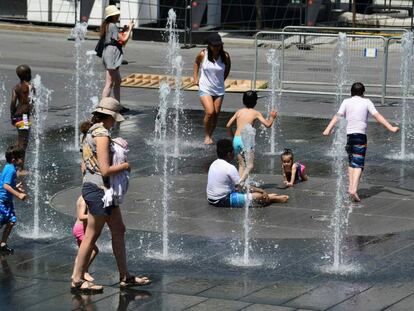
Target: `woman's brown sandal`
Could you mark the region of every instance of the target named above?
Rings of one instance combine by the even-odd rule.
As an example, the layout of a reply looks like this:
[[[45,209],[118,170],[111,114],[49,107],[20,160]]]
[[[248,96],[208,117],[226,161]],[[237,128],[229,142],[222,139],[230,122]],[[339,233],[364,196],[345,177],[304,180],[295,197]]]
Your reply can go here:
[[[127,288],[133,286],[143,286],[151,284],[151,280],[148,277],[144,276],[143,277],[129,276],[124,280],[120,280],[120,288]],[[139,281],[136,280],[138,279]]]
[[[74,294],[90,294],[88,295],[94,294],[98,294],[103,292],[103,286],[94,284],[83,279],[79,280],[81,281],[76,282],[72,282],[71,289],[71,293]],[[87,283],[87,287],[82,287],[83,284]]]

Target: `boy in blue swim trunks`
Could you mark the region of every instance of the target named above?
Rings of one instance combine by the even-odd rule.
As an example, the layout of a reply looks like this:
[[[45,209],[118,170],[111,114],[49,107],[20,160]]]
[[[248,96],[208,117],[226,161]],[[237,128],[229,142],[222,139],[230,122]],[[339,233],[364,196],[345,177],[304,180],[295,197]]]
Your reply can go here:
[[[351,88],[351,98],[345,99],[342,103],[337,113],[332,119],[322,134],[328,136],[339,119],[338,117],[345,117],[347,122],[347,141],[346,150],[348,154],[349,162],[348,172],[349,178],[349,194],[354,201],[361,202],[357,192],[360,178],[364,168],[366,149],[367,151],[367,139],[366,132],[368,115],[370,114],[375,118],[378,123],[382,124],[385,128],[394,133],[398,132],[399,128],[391,125],[376,109],[372,101],[364,97],[365,87],[361,82],[355,82]]]
[[[0,176],[0,227],[5,226],[0,244],[0,252],[3,254],[9,254],[13,253],[13,249],[9,248],[7,244],[7,240],[16,221],[13,202],[13,196],[21,200],[25,200],[27,198],[27,194],[25,193],[21,183],[16,184],[17,171],[17,167],[21,167],[23,165],[25,152],[22,148],[15,146],[10,146],[5,153],[6,161],[7,163],[3,169]]]
[[[247,91],[243,94],[243,104],[247,107],[238,110],[232,117],[228,122],[226,126],[228,130],[230,136],[233,137],[233,145],[234,151],[237,156],[239,166],[240,182],[245,181],[249,173],[253,168],[254,155],[252,151],[249,157],[249,163],[245,164],[244,158],[242,154],[243,148],[243,142],[241,137],[241,133],[244,127],[249,124],[253,126],[254,122],[258,120],[267,128],[271,127],[277,115],[277,111],[271,111],[269,115],[269,119],[265,119],[262,114],[262,113],[254,109],[256,105],[258,97],[256,91],[251,90]],[[232,127],[235,121],[237,126],[235,134],[233,132]],[[246,170],[243,168],[246,167]]]
[[[247,198],[254,204],[261,206],[265,206],[275,202],[284,203],[289,199],[287,195],[268,194],[265,190],[254,187],[250,187],[250,193],[244,193],[239,185],[240,177],[236,168],[236,167],[229,163],[234,158],[234,154],[232,142],[227,139],[222,139],[217,142],[217,153],[218,159],[213,162],[209,168],[207,190],[206,188],[208,202],[212,205],[218,207],[244,207]]]

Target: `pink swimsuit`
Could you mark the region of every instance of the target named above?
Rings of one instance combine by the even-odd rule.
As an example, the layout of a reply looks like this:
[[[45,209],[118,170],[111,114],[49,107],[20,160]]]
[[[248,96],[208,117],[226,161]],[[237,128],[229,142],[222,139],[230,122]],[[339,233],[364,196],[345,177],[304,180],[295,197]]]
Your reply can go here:
[[[79,247],[84,237],[86,227],[85,229],[85,227],[83,222],[76,222],[74,226],[73,227],[72,232],[74,236],[75,237]]]

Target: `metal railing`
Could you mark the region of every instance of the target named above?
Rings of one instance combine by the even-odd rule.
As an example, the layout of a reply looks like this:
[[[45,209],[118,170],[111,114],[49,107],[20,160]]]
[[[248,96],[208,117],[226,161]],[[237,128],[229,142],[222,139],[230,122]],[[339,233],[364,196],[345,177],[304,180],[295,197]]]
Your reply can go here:
[[[336,95],[335,73],[333,60],[339,32],[347,32],[347,36],[350,65],[349,72],[349,85],[356,81],[362,81],[366,86],[370,97],[380,98],[382,103],[387,99],[400,99],[399,65],[402,51],[399,42],[401,35],[407,31],[406,29],[356,28],[317,27],[293,27],[289,26],[279,32],[266,31],[257,33],[255,37],[255,55],[252,86],[255,90],[257,79],[269,80],[270,70],[265,58],[265,53],[271,48],[279,50],[280,58],[280,75],[278,88],[281,93],[289,93],[331,95]],[[363,34],[369,32],[377,35]]]

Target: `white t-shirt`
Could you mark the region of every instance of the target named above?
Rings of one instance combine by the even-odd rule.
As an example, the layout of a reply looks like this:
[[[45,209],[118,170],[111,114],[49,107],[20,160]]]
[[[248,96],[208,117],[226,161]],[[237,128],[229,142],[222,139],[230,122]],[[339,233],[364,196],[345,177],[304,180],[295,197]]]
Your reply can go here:
[[[225,65],[224,61],[220,57],[213,63],[208,60],[208,51],[206,48],[203,53],[205,53],[204,58],[200,66],[199,90],[202,92],[212,96],[221,96],[225,94],[224,74],[225,70]]]
[[[235,185],[239,183],[240,178],[239,174],[235,166],[222,159],[216,159],[211,165],[209,169],[208,176],[208,180],[206,192],[207,192],[207,198],[211,200],[219,200],[223,198],[227,195],[235,190]]]
[[[347,134],[351,134],[355,133],[366,134],[367,123],[368,117],[368,112],[372,115],[378,113],[372,101],[366,98],[358,96],[354,96],[344,100],[341,105],[339,109],[337,114],[346,118],[347,122]]]

